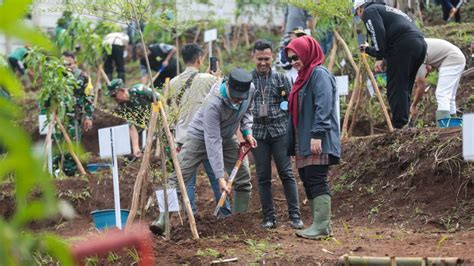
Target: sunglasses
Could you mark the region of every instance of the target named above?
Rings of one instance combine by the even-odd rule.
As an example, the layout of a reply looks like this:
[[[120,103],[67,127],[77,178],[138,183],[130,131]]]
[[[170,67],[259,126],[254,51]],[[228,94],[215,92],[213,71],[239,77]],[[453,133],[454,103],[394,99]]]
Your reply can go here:
[[[299,57],[296,55],[292,55],[294,56],[288,57],[288,62],[290,63],[295,62],[299,60]]]

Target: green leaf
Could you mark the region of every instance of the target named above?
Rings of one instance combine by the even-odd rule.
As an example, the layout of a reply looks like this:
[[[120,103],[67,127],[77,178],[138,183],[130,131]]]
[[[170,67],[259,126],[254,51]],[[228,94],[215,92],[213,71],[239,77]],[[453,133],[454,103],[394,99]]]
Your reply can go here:
[[[23,93],[21,89],[21,84],[16,78],[14,73],[8,67],[4,67],[0,66],[0,87],[4,87],[5,88],[14,96],[19,97],[23,95]]]
[[[44,235],[43,238],[45,244],[47,248],[48,253],[58,259],[61,265],[75,265],[72,257],[70,254],[70,250],[67,246],[65,242],[59,240],[55,237],[51,235]]]

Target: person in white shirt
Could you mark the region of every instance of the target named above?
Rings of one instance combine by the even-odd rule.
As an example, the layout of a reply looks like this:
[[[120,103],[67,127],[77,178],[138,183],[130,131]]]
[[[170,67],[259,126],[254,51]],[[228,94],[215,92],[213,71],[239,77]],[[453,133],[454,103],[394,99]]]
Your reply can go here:
[[[114,66],[117,73],[117,78],[122,79],[123,82],[125,82],[125,66],[124,57],[126,57],[126,52],[129,41],[129,37],[126,33],[118,32],[114,32],[106,35],[104,38],[103,44],[105,48],[105,55],[104,70],[109,80],[113,80],[114,78],[113,74],[114,70]]]
[[[417,106],[425,91],[426,85],[426,76],[433,68],[437,68],[439,72],[436,90],[437,109],[436,114],[436,119],[437,121],[444,118],[448,118],[456,115],[456,94],[462,73],[465,67],[466,61],[465,57],[461,50],[456,46],[447,41],[441,39],[425,38],[427,45],[427,53],[425,61],[421,66],[418,71],[416,79],[416,90],[413,102],[410,109],[411,117],[415,117],[418,111]]]

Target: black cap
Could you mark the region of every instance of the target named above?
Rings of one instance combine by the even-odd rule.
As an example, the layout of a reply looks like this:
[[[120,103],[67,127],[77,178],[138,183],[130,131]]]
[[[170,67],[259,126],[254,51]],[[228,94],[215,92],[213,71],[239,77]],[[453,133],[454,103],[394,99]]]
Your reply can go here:
[[[230,72],[228,81],[229,83],[229,97],[235,99],[247,99],[249,94],[249,91],[252,80],[252,75],[248,72],[240,68],[235,68]]]

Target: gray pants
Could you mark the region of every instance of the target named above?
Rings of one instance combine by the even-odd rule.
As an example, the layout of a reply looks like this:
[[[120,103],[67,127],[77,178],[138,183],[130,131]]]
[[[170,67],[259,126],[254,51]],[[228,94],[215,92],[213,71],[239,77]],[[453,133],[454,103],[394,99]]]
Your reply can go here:
[[[208,159],[205,143],[204,141],[190,137],[188,137],[182,148],[182,149],[178,155],[181,170],[185,184],[186,184],[191,180],[192,176],[196,169],[204,160]],[[230,174],[238,158],[239,143],[235,136],[230,139],[223,139],[222,145],[223,147],[223,151],[224,165],[227,172]],[[244,159],[239,170],[238,171],[233,184],[233,190],[236,192],[243,192],[250,193],[252,187],[248,159]],[[173,173],[170,179],[170,187],[178,187],[176,173]]]

